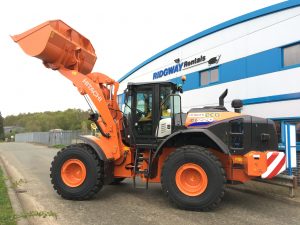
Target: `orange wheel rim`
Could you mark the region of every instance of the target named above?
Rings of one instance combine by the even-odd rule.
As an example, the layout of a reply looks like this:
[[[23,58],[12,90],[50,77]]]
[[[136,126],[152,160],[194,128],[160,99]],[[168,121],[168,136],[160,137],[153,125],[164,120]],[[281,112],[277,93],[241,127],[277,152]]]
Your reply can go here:
[[[176,175],[176,184],[179,190],[183,193],[188,196],[197,196],[203,193],[206,189],[208,184],[208,180],[206,172],[202,169],[202,167],[196,164],[192,163],[188,163],[183,165],[177,170]]]
[[[61,169],[61,177],[64,183],[70,187],[77,187],[81,185],[84,181],[86,177],[86,168],[83,162],[77,159],[70,159],[65,162],[64,163]]]

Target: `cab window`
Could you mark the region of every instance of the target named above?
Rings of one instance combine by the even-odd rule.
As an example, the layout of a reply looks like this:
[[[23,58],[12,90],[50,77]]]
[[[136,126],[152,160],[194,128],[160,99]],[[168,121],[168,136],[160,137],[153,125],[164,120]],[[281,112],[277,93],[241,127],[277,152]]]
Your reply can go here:
[[[171,108],[170,99],[171,98],[167,98],[172,92],[171,87],[162,87],[164,86],[160,87],[160,107],[161,117],[163,118],[172,116],[171,115],[171,111],[170,106]]]

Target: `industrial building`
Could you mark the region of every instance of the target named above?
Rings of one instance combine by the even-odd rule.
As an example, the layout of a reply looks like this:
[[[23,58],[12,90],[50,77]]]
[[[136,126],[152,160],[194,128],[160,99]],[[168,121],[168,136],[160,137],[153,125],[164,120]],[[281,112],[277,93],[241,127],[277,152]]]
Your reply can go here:
[[[185,75],[187,79],[183,86],[182,107],[185,112],[192,108],[218,104],[218,97],[226,88],[229,92],[224,104],[228,110],[232,110],[230,103],[234,99],[242,99],[244,106],[241,113],[270,118],[276,121],[280,149],[284,149],[285,144],[284,123],[296,124],[298,157],[300,152],[300,33],[296,30],[300,23],[300,1],[287,1],[264,8],[230,20],[203,31],[185,39],[163,50],[135,67],[119,80],[120,84],[120,93],[124,91],[128,82],[172,81],[176,83],[181,83],[181,76]],[[124,99],[121,93],[119,99],[120,106]]]

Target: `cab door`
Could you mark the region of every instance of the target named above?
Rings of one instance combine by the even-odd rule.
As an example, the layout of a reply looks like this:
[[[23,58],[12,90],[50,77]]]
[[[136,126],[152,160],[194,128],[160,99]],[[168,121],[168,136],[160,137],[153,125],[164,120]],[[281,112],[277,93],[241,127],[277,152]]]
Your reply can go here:
[[[156,116],[158,110],[156,109],[157,105],[155,103],[155,86],[149,85],[135,87],[133,98],[132,111],[133,133],[134,134],[136,143],[150,143],[155,141],[155,124],[157,123],[155,120]]]

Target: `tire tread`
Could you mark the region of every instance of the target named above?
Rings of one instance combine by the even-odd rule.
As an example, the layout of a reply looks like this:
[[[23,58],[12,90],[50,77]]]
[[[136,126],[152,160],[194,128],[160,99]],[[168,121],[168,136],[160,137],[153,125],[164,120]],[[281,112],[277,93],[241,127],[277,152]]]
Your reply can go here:
[[[223,197],[224,197],[225,191],[226,175],[221,163],[217,157],[211,152],[205,148],[200,146],[192,145],[187,145],[178,148],[168,156],[162,167],[161,179],[161,183],[162,189],[167,198],[169,199],[172,204],[181,209],[187,210],[200,211],[209,211],[213,210],[217,208],[221,202]],[[168,193],[166,185],[164,183],[164,178],[163,180],[165,170],[165,166],[172,160],[172,158],[179,154],[183,154],[197,151],[198,153],[200,149],[201,153],[206,155],[211,158],[218,167],[220,169],[222,176],[222,182],[223,184],[221,192],[219,194],[211,204],[205,207],[194,207],[181,205],[176,202],[171,198],[169,193]]]
[[[66,199],[72,200],[76,200],[80,201],[84,200],[88,200],[92,198],[102,189],[103,185],[103,180],[104,176],[103,171],[103,162],[99,159],[97,155],[91,147],[86,144],[82,143],[78,143],[80,144],[76,144],[70,145],[60,150],[54,158],[54,159],[51,164],[50,173],[51,182],[55,191],[62,197]],[[87,153],[85,154],[90,154],[97,165],[96,167],[97,171],[97,181],[94,186],[90,189],[90,191],[83,196],[75,196],[70,194],[67,195],[62,192],[58,186],[54,181],[53,172],[54,174],[54,169],[56,169],[54,163],[59,158],[62,153],[69,150],[70,149],[75,148],[73,147],[80,148]]]

